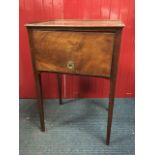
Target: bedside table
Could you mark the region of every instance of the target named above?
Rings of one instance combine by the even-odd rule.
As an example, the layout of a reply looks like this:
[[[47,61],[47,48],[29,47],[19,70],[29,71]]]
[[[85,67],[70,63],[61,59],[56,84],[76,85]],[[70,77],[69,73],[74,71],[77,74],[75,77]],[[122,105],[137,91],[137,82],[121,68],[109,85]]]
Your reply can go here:
[[[45,131],[44,113],[42,92],[41,79],[41,72],[57,73],[59,90],[59,96],[60,104],[62,104],[61,93],[61,74],[69,74],[98,77],[102,78],[106,78],[110,80],[110,88],[109,103],[108,116],[107,133],[106,144],[108,145],[110,141],[111,128],[112,124],[112,119],[114,103],[114,97],[116,81],[116,77],[118,65],[119,53],[120,48],[121,34],[124,25],[121,21],[115,20],[54,20],[50,21],[26,24],[28,32],[31,51],[32,61],[37,93],[38,99],[38,107],[40,119],[41,126],[41,130]]]

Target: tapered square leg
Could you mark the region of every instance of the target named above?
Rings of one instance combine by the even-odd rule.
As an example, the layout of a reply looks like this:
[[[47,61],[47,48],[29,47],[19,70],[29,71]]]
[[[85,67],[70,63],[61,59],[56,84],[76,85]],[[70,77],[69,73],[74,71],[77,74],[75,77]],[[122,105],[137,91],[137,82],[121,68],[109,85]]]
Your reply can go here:
[[[107,131],[106,144],[109,145],[110,141],[111,131],[112,123],[113,111],[114,103],[114,99],[110,99],[109,103],[108,114],[108,118]]]
[[[111,132],[112,122],[113,115],[114,103],[115,92],[116,80],[117,75],[118,63],[120,48],[121,33],[122,29],[120,29],[116,32],[116,36],[114,44],[114,48],[112,62],[111,74],[110,79],[110,88],[109,103],[108,115],[107,130],[106,144],[109,145],[110,141]]]
[[[38,71],[35,75],[36,84],[37,94],[37,98],[38,100],[37,105],[39,114],[41,129],[43,131],[45,131],[45,127],[44,116],[44,107],[43,102],[42,91],[41,76],[41,75]]]
[[[112,122],[113,114],[114,102],[115,88],[115,79],[111,79],[110,82],[110,90],[109,101],[108,116],[107,127],[107,131],[106,144],[109,145],[110,141],[111,132]]]
[[[59,104],[62,105],[63,104],[62,101],[62,78],[60,74],[57,74],[58,88],[59,100]]]

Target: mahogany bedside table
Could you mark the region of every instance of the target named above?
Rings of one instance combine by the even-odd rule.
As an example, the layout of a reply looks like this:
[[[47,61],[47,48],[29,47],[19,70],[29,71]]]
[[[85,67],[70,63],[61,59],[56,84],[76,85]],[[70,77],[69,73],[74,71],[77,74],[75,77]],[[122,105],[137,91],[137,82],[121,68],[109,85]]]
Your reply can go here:
[[[108,78],[110,81],[110,88],[109,103],[108,114],[107,133],[106,144],[108,145],[110,141],[111,128],[112,124],[112,119],[114,103],[114,97],[116,81],[116,77],[118,65],[119,53],[121,37],[121,33],[124,25],[121,21],[115,20],[54,20],[50,21],[37,23],[26,24],[28,32],[31,51],[32,61],[38,99],[38,107],[40,119],[41,126],[41,130],[45,131],[44,113],[42,92],[41,81],[41,72],[57,73],[59,90],[59,96],[60,104],[62,103],[61,96],[61,74],[69,74],[91,76],[104,78]]]

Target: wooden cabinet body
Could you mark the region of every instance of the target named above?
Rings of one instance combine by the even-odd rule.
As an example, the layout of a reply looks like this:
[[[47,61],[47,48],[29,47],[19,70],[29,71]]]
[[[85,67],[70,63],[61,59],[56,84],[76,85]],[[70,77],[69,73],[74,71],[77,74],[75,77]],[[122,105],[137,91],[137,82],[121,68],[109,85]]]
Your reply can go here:
[[[34,52],[35,61],[37,70],[42,71],[51,71],[63,73],[81,74],[101,76],[110,76],[111,65],[113,49],[114,35],[114,33],[86,32],[70,32],[50,31],[46,31],[34,30],[32,33],[32,37],[34,44],[34,50],[31,52]]]
[[[121,21],[95,20],[90,21],[72,20],[55,20],[51,21],[45,22],[26,24],[28,31],[33,65],[34,73],[36,81],[36,86],[38,94],[38,107],[40,116],[41,126],[43,131],[45,130],[44,119],[43,105],[42,101],[41,82],[40,75],[41,71],[48,72],[58,73],[59,89],[60,97],[61,99],[61,81],[60,74],[69,74],[80,75],[93,76],[110,79],[110,93],[109,108],[108,117],[107,140],[107,144],[109,144],[111,126],[112,120],[112,116],[114,97],[114,92],[116,81],[117,68],[118,64],[119,53],[121,33],[122,29],[124,25]]]

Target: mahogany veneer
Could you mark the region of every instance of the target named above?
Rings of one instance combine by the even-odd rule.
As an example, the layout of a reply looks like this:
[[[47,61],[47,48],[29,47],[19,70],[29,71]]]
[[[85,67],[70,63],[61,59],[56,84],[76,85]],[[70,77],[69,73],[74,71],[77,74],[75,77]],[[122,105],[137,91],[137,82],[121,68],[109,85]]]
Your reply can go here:
[[[34,72],[38,97],[38,107],[40,118],[41,127],[42,131],[45,131],[44,114],[43,102],[41,82],[41,78],[40,73],[44,71],[45,72],[57,73],[59,90],[59,96],[60,104],[62,104],[61,93],[61,74],[70,74],[79,75],[94,76],[104,78],[108,78],[110,81],[110,86],[109,107],[108,114],[107,137],[106,144],[109,144],[111,130],[113,109],[114,103],[114,95],[116,82],[116,78],[118,63],[120,44],[121,35],[122,29],[124,25],[121,21],[109,20],[58,20],[53,20],[53,21],[25,24],[28,30],[32,59],[33,68]]]

